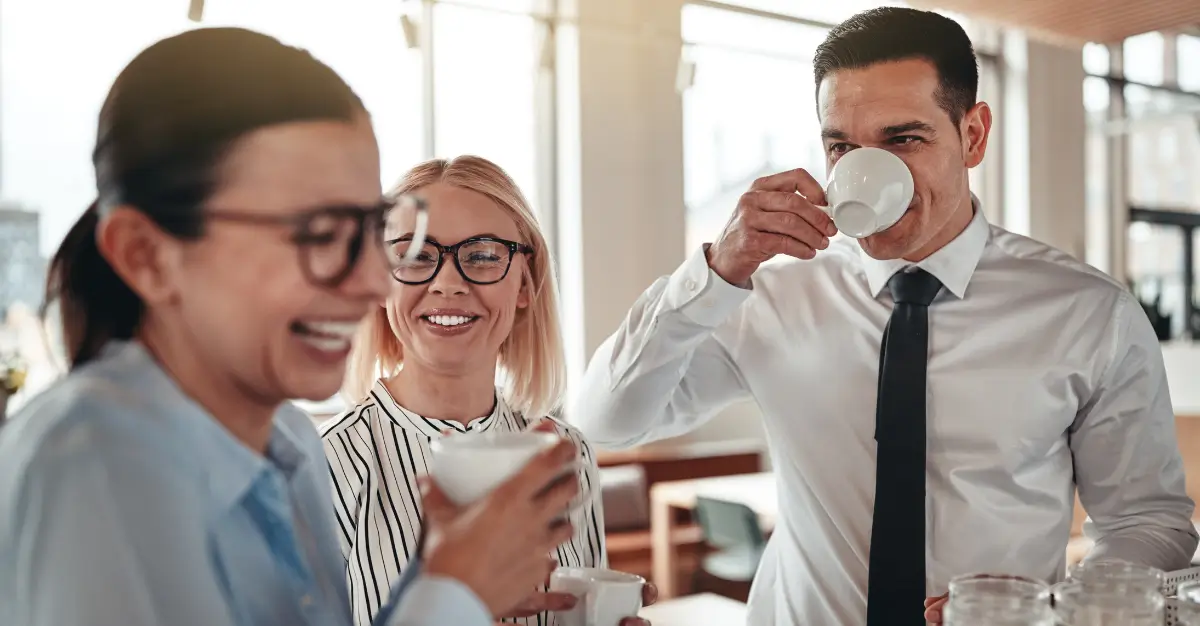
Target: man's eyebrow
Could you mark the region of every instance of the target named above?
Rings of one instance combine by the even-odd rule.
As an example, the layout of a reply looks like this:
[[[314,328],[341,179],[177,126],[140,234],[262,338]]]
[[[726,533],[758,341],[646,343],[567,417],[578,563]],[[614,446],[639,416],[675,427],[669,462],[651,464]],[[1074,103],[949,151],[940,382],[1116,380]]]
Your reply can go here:
[[[885,126],[880,129],[880,134],[884,136],[890,137],[916,131],[934,134],[935,130],[932,126],[924,122],[918,121],[911,121],[903,123]]]
[[[843,141],[847,139],[848,137],[846,133],[837,129],[830,128],[828,129],[822,129],[821,133],[822,139],[830,139]]]

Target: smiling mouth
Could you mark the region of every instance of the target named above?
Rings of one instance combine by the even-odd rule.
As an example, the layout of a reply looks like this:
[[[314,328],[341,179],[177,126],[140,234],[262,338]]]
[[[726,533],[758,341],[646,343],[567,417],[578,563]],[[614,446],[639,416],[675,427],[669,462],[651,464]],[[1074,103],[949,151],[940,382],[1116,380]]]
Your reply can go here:
[[[291,332],[307,344],[319,350],[327,352],[339,352],[349,350],[353,337],[359,325],[359,321],[305,320],[299,320],[292,323],[290,327]]]
[[[479,316],[461,315],[422,315],[420,318],[424,321],[435,326],[445,328],[454,328],[466,326],[480,318]]]

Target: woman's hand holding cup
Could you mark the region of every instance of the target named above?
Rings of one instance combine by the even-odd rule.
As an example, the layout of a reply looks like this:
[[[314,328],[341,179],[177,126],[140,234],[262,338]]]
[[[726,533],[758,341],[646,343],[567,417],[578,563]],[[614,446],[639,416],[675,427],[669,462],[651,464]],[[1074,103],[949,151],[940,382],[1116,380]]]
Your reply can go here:
[[[426,545],[423,553],[426,573],[453,578],[465,584],[482,600],[493,616],[511,615],[528,597],[531,590],[544,581],[554,567],[554,562],[547,555],[572,537],[573,529],[567,518],[568,508],[579,492],[579,484],[573,475],[565,476],[562,468],[576,458],[577,450],[570,442],[562,441],[552,447],[540,452],[516,474],[477,501],[464,505],[456,505],[428,478],[423,480]]]

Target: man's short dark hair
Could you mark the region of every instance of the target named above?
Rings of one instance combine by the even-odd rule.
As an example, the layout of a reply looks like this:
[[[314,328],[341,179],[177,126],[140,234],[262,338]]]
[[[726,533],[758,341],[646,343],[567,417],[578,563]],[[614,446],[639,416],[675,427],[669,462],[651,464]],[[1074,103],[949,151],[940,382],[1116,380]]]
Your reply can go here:
[[[878,63],[917,59],[928,61],[935,67],[939,78],[939,86],[934,95],[940,107],[948,113],[956,127],[968,110],[976,103],[979,75],[977,60],[970,37],[956,21],[934,12],[898,7],[882,7],[858,13],[830,30],[824,42],[819,45],[814,56],[814,76],[817,90],[825,77],[836,70],[864,68]]]

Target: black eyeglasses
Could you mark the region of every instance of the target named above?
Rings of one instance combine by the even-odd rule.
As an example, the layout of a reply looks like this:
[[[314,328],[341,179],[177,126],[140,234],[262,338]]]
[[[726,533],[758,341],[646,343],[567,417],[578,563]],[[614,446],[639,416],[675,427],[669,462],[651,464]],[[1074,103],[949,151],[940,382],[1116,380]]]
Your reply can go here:
[[[386,246],[389,269],[393,272],[416,259],[421,251],[428,222],[428,206],[422,198],[412,195],[398,195],[382,200],[374,206],[347,206],[325,207],[288,216],[277,216],[225,210],[206,210],[205,218],[259,225],[288,226],[292,231],[290,239],[298,249],[302,269],[307,279],[315,285],[328,288],[337,287],[352,274],[367,244]],[[403,238],[409,244],[399,247],[392,238],[402,232],[412,233]]]
[[[511,266],[513,256],[518,253],[532,254],[534,249],[526,244],[489,236],[476,236],[451,245],[442,245],[434,241],[424,241],[410,261],[393,265],[393,277],[399,282],[410,285],[420,285],[432,281],[443,267],[445,255],[451,255],[461,276],[469,282],[478,285],[494,284],[505,278]],[[388,240],[389,249],[397,247],[389,256],[397,256],[403,252],[414,249],[411,237]]]

